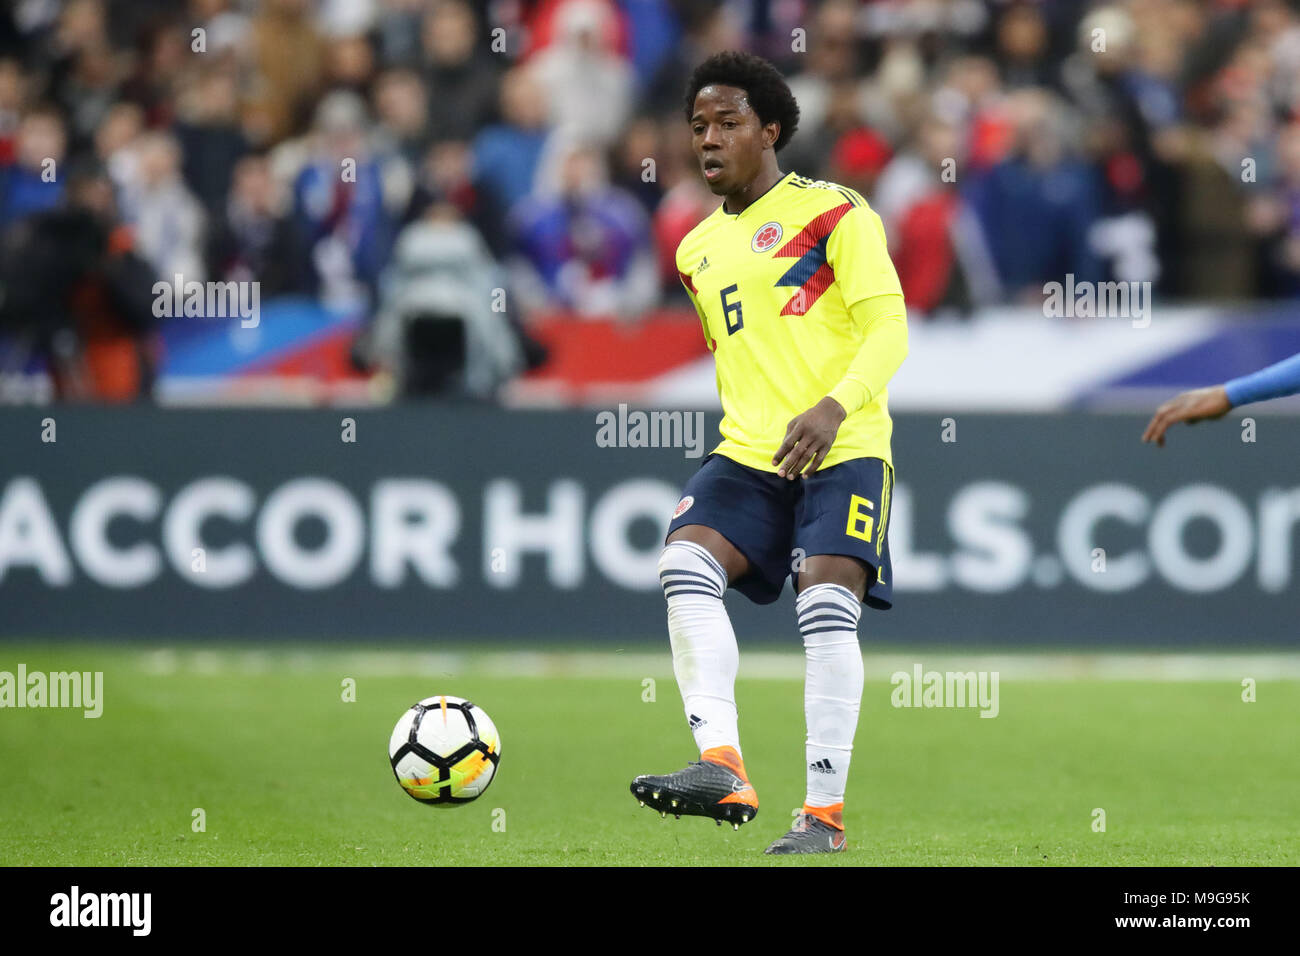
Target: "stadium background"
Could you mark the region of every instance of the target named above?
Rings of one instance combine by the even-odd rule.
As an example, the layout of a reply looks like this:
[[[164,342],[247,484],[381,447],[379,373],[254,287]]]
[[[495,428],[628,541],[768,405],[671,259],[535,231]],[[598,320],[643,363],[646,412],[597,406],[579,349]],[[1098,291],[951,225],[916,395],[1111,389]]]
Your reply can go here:
[[[534,641],[599,646],[663,639],[653,558],[677,491],[699,461],[682,448],[603,448],[596,417],[624,406],[718,419],[711,362],[672,264],[676,241],[716,203],[694,168],[681,106],[688,71],[711,51],[740,47],[767,55],[788,75],[802,113],[781,167],[858,188],[883,216],[909,304],[911,354],[891,389],[900,488],[892,510],[898,608],[864,623],[871,642],[984,646],[1294,647],[1297,426],[1285,401],[1173,437],[1164,451],[1139,445],[1142,416],[1177,389],[1225,380],[1300,350],[1293,300],[1300,289],[1300,12],[1287,2],[783,2],[305,0],[27,1],[0,12],[0,397],[0,634],[13,639]],[[1048,315],[1046,283],[1149,283],[1147,314]],[[194,281],[258,289],[256,320],[210,307],[173,309]],[[731,602],[745,641],[792,642],[792,615]]]

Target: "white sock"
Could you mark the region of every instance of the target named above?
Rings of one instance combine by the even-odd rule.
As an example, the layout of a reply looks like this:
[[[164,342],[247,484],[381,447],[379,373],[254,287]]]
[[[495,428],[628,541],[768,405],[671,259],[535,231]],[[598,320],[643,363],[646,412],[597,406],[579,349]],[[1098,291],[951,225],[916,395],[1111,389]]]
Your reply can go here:
[[[715,746],[731,746],[740,754],[734,687],[740,657],[735,635],[723,602],[728,577],[720,564],[706,549],[696,543],[677,540],[665,546],[657,567],[667,603],[668,628],[673,654],[674,670],[688,722],[701,752]]]
[[[827,807],[843,802],[853,742],[864,684],[863,666],[857,631],[862,605],[851,591],[837,584],[819,584],[806,589],[797,597],[796,610],[806,656],[805,707],[807,731],[806,745],[807,777],[806,806]]]

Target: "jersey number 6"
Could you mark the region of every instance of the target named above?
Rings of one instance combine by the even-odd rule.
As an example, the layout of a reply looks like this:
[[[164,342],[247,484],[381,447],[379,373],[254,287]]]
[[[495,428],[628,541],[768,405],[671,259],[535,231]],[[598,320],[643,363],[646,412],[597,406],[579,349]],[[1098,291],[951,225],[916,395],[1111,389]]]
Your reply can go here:
[[[738,291],[738,284],[733,284],[721,290],[721,299],[726,326],[729,335],[733,334],[743,328],[743,317],[740,300],[728,303],[728,296]]]
[[[850,498],[846,535],[856,537],[871,543],[873,536],[874,519],[873,515],[869,513],[875,510],[875,502],[853,493]]]

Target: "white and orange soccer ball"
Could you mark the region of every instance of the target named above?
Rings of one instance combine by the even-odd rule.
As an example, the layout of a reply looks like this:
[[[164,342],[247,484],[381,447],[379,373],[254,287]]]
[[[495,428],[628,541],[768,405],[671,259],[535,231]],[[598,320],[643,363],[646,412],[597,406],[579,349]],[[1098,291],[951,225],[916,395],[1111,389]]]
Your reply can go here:
[[[495,776],[501,753],[500,736],[492,720],[482,709],[464,699],[450,696],[432,696],[418,702],[405,712],[395,726],[389,742],[390,762],[398,782],[411,797],[429,806],[448,807],[471,802],[485,792]]]

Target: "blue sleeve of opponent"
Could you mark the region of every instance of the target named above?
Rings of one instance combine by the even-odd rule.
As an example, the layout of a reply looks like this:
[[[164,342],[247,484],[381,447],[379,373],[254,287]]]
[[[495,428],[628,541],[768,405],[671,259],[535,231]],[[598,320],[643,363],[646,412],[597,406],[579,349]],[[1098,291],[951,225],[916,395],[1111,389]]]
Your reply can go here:
[[[1234,407],[1300,392],[1300,353],[1287,359],[1248,375],[1236,378],[1226,383],[1225,388],[1228,399]]]

